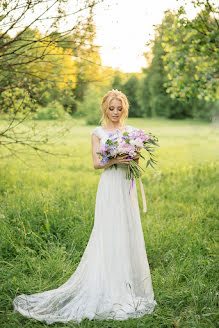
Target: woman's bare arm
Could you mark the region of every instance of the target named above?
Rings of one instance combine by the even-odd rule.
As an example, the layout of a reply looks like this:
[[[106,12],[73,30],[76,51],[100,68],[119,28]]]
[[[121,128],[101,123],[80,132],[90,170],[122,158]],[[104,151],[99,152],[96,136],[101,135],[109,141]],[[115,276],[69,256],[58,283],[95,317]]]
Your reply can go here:
[[[91,138],[92,145],[92,149],[93,167],[96,169],[103,169],[108,167],[114,164],[114,159],[109,160],[109,162],[108,163],[104,163],[104,165],[100,165],[101,161],[101,159],[99,155],[95,152],[99,152],[100,144],[100,139],[94,134],[93,133]]]

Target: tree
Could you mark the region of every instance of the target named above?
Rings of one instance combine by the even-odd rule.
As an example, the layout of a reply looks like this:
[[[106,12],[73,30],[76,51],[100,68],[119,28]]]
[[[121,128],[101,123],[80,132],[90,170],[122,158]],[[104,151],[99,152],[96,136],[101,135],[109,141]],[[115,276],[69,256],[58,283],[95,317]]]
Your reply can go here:
[[[169,118],[179,119],[188,118],[201,118],[210,120],[212,115],[216,108],[216,104],[212,101],[208,101],[204,99],[200,99],[195,92],[182,98],[178,93],[174,94],[174,90],[167,86],[172,82],[175,88],[176,86],[173,79],[170,83],[169,79],[174,73],[174,68],[166,67],[166,57],[170,56],[170,52],[165,52],[169,43],[172,47],[172,41],[168,39],[164,45],[165,34],[171,32],[174,36],[173,23],[174,23],[176,14],[168,9],[165,13],[162,23],[155,27],[155,38],[149,42],[150,47],[150,51],[144,54],[149,66],[143,69],[144,78],[141,84],[140,99],[141,107],[145,109],[149,116],[163,116]],[[178,72],[179,76],[175,78],[177,81],[181,78],[183,73]],[[196,86],[197,90],[199,90],[197,84]],[[181,61],[185,61],[183,57]],[[188,73],[188,79],[190,76]]]
[[[152,108],[150,102],[151,98],[149,81],[148,76],[146,76],[140,80],[139,85],[139,89],[137,94],[138,96],[138,101],[140,105],[143,118],[144,117],[152,117]]]
[[[91,24],[93,15],[93,8],[104,0],[80,0],[76,3],[72,1],[60,0],[28,0],[20,1],[0,0],[1,23],[0,30],[0,69],[1,73],[0,84],[0,96],[2,101],[9,97],[4,103],[4,112],[10,112],[8,119],[8,126],[4,127],[0,132],[0,145],[6,147],[9,152],[14,153],[13,144],[22,144],[39,151],[45,151],[40,145],[49,141],[47,135],[40,142],[34,134],[30,138],[30,131],[35,130],[30,128],[28,138],[23,135],[18,134],[16,128],[26,120],[30,115],[35,101],[41,102],[45,103],[48,96],[47,89],[53,87],[55,96],[62,90],[74,87],[79,83],[83,84],[85,80],[79,81],[80,72],[78,68],[72,60],[72,58],[76,58],[78,63],[82,58],[81,54],[91,49],[93,40],[90,36],[93,33]],[[68,29],[64,30],[61,27],[66,17],[71,18],[72,24]],[[18,106],[13,94],[15,89],[18,99],[22,98],[22,93],[24,95]],[[44,25],[44,32],[40,33],[35,27]],[[73,6],[74,10],[66,12],[69,7],[69,1]],[[28,101],[33,104],[24,108],[23,104]],[[89,59],[83,58],[83,62],[93,62]],[[18,118],[18,114],[23,113],[23,116]],[[69,90],[66,95],[70,97]],[[84,12],[84,16],[78,15]]]
[[[199,11],[195,18],[190,21],[186,16],[186,12],[183,5],[174,16],[172,14],[172,24],[169,29],[165,29],[162,38],[162,45],[165,51],[165,55],[163,57],[165,69],[168,73],[168,80],[165,85],[172,98],[178,97],[183,100],[187,100],[191,97],[208,101],[213,101],[219,98],[219,90],[218,83],[219,73],[218,69],[219,65],[219,22],[217,18],[217,7],[214,1],[206,0],[208,1],[193,0],[192,2]]]
[[[137,77],[133,74],[131,74],[131,75],[127,81],[123,84],[122,89],[123,91],[126,95],[128,99],[130,105],[129,110],[129,117],[141,117],[142,115],[138,100],[137,93],[139,86],[139,81]]]
[[[180,119],[186,117],[192,117],[191,107],[190,104],[181,102],[177,99],[172,99],[166,90],[165,83],[168,81],[167,72],[165,71],[164,64],[165,51],[162,45],[162,40],[165,29],[169,29],[172,23],[172,16],[166,14],[163,19],[161,24],[156,26],[155,31],[155,38],[149,42],[150,48],[149,52],[143,53],[148,63],[148,67],[143,69],[144,78],[141,85],[141,106],[144,111],[146,107],[147,116],[157,116],[169,118],[176,118]]]
[[[112,89],[122,90],[121,89],[123,84],[123,80],[121,76],[122,74],[121,72],[117,70],[116,72],[115,70],[114,77],[112,84]]]

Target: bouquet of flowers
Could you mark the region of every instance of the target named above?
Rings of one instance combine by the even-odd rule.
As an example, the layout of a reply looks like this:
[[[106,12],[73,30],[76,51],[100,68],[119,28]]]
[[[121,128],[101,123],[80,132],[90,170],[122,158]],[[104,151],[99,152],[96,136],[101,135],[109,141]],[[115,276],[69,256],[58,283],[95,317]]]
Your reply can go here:
[[[141,149],[145,149],[149,153],[149,158],[146,164],[146,169],[150,164],[153,169],[155,167],[152,165],[157,163],[157,162],[153,153],[155,151],[154,146],[160,146],[157,144],[158,138],[150,132],[146,134],[143,129],[137,129],[131,132],[123,132],[121,135],[119,130],[109,134],[109,138],[106,140],[105,144],[100,144],[100,151],[96,153],[99,154],[101,158],[101,165],[104,165],[105,162],[109,162],[109,159],[115,158],[119,155],[123,155],[127,154],[127,158],[131,159],[127,165],[127,169],[126,178],[130,180],[134,180],[134,177],[140,178],[144,169],[134,160],[130,158],[134,157],[138,152],[140,157],[146,160],[144,156],[140,153]],[[117,168],[117,164],[113,164],[110,168],[114,166]]]

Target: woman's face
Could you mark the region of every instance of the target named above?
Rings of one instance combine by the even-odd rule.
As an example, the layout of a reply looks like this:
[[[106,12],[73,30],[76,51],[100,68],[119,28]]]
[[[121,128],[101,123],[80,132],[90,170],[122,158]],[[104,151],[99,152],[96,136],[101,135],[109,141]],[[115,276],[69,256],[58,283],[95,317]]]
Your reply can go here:
[[[109,107],[107,111],[108,118],[113,122],[115,123],[120,121],[120,119],[122,116],[123,111],[122,104],[121,100],[117,99],[112,99],[109,105]]]

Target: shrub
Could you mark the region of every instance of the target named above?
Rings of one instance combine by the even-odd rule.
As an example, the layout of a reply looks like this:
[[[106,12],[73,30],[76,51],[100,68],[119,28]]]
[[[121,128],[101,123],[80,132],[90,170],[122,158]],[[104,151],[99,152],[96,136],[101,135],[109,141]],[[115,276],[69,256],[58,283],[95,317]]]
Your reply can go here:
[[[98,92],[93,86],[89,86],[84,97],[83,101],[77,103],[77,116],[81,117],[85,117],[85,120],[87,124],[92,125],[98,125],[101,117],[101,98],[102,98]]]
[[[69,116],[70,115],[66,112],[65,111],[62,105],[57,101],[52,101],[48,106],[44,107],[38,107],[38,109],[35,114],[34,117],[35,120],[54,120],[68,118]]]

